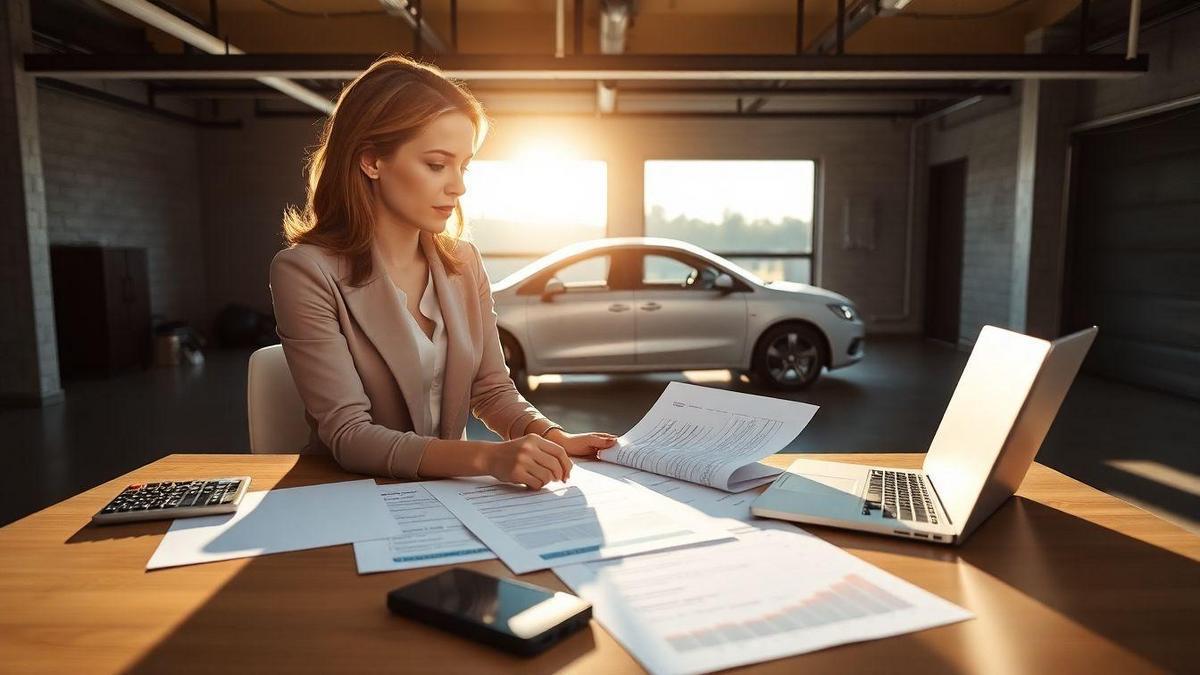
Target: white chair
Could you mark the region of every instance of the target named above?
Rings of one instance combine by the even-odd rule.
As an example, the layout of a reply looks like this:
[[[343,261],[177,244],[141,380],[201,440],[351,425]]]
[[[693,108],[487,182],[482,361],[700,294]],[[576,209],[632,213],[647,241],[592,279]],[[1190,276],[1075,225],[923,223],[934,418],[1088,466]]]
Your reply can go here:
[[[305,409],[292,377],[281,344],[258,349],[249,358],[247,396],[250,444],[252,453],[299,453],[308,444],[310,431],[305,418]]]

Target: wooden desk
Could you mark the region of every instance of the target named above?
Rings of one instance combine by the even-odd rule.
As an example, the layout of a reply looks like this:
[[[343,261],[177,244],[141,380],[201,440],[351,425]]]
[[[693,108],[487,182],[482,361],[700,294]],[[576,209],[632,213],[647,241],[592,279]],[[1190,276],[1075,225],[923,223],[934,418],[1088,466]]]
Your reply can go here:
[[[326,458],[306,456],[173,455],[0,529],[0,672],[221,671],[416,671],[544,673],[559,671],[595,673],[638,672],[642,668],[597,624],[533,660],[519,659],[388,614],[385,593],[442,568],[358,576],[350,545],[149,572],[143,568],[169,525],[165,522],[91,528],[88,518],[128,483],[248,474],[255,489],[300,486],[352,478]],[[888,639],[844,646],[752,667],[760,672],[983,672],[1036,673],[1192,671],[1200,661],[1200,537],[1037,464],[1018,493],[958,549],[816,527],[809,529],[863,559],[975,612],[976,620]],[[822,455],[821,458],[904,467],[919,467],[922,455]],[[522,577],[540,585],[565,588],[548,570]],[[511,575],[499,561],[470,564],[488,574]],[[785,467],[795,456],[772,457],[772,463]],[[779,561],[803,574],[804,562]]]

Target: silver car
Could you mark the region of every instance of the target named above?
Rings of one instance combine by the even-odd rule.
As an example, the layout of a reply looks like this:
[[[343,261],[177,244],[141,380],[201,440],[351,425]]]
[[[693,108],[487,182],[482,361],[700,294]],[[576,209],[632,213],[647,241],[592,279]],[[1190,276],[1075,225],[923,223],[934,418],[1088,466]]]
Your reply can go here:
[[[844,296],[813,286],[789,282],[765,282],[740,266],[694,245],[673,239],[631,237],[595,240],[567,246],[528,265],[492,285],[502,346],[513,378],[523,390],[527,385],[527,376],[554,373],[634,372],[727,369],[750,372],[766,384],[783,389],[801,389],[815,382],[823,368],[835,369],[852,364],[864,357],[864,326],[853,303]]]

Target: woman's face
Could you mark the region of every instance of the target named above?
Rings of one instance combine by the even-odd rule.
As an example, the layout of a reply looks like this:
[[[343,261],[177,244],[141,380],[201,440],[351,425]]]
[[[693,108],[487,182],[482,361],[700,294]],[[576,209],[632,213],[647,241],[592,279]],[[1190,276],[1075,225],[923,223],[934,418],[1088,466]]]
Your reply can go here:
[[[375,197],[396,222],[435,234],[443,231],[460,197],[465,193],[464,174],[472,154],[475,130],[470,118],[459,112],[450,112],[442,115],[427,125],[414,137],[385,157],[365,151],[360,160],[362,169],[372,181]]]

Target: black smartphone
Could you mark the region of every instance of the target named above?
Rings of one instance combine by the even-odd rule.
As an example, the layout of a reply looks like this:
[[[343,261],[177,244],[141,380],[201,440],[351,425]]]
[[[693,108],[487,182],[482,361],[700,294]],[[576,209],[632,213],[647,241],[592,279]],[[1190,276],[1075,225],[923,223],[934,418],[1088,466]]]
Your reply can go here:
[[[539,653],[588,624],[592,613],[590,604],[576,596],[513,580],[499,578],[462,568],[455,568],[389,592],[386,603],[392,612],[418,620],[459,635],[526,657]]]

